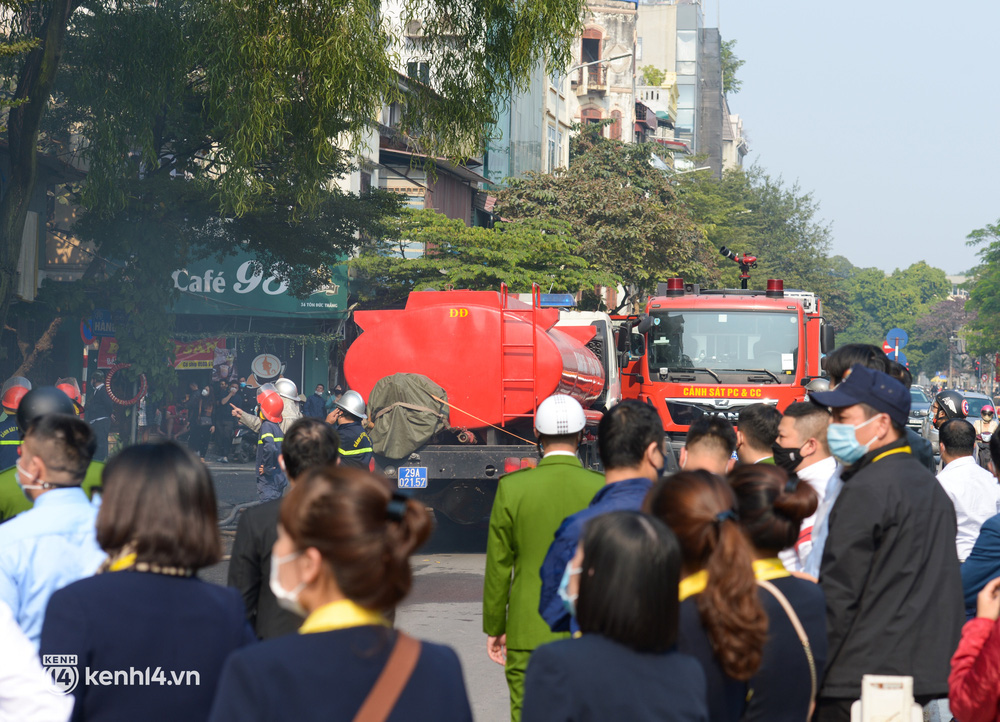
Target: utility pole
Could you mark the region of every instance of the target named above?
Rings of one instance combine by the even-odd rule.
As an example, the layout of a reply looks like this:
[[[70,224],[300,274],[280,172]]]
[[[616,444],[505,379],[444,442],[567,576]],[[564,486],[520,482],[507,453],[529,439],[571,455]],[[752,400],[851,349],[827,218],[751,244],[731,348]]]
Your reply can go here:
[[[955,385],[953,377],[953,356],[954,344],[957,339],[953,334],[949,338],[949,370],[947,383],[951,388],[955,388]]]

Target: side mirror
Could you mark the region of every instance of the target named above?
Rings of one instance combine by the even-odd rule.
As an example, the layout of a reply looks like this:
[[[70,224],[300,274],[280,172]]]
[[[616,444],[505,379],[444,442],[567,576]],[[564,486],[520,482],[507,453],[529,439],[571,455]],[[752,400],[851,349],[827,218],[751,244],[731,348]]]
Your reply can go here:
[[[645,337],[640,334],[633,333],[631,336],[631,342],[630,355],[634,357],[642,357],[646,351]]]
[[[820,344],[822,353],[827,354],[831,352],[836,348],[835,337],[835,330],[831,325],[824,323],[821,330]]]
[[[629,345],[631,333],[631,329],[627,326],[619,327],[614,330],[614,336],[616,349],[621,354],[628,352],[630,347]]]
[[[653,324],[653,318],[648,315],[643,315],[641,319],[637,325],[635,330],[641,334],[645,334],[647,332],[652,328]]]

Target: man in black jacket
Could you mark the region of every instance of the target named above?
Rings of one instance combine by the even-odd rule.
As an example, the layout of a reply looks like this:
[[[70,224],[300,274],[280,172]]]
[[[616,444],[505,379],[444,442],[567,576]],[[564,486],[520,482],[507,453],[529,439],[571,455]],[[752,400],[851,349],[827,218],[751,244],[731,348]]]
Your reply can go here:
[[[271,550],[277,538],[277,528],[282,497],[245,510],[239,521],[228,572],[228,584],[238,589],[243,597],[248,617],[258,637],[264,639],[295,632],[304,619],[279,607],[269,585]],[[283,439],[279,464],[292,485],[310,469],[332,466],[337,463],[339,452],[339,439],[332,426],[316,419],[302,418],[292,424]]]
[[[91,378],[92,391],[85,408],[85,419],[91,426],[97,441],[97,449],[93,457],[94,461],[106,462],[109,450],[108,439],[112,419],[113,405],[105,385],[105,378],[103,372],[96,371]]]
[[[843,382],[830,391],[811,394],[811,401],[831,409],[832,421],[827,433],[831,452],[847,465],[842,474],[844,485],[829,517],[829,532],[822,559],[819,579],[827,600],[828,660],[814,719],[818,722],[849,721],[851,703],[860,697],[862,674],[912,675],[914,697],[920,705],[947,696],[950,659],[957,646],[964,616],[959,565],[954,550],[956,524],[955,509],[935,477],[913,457],[904,432],[911,402],[907,388],[887,374],[855,364]]]

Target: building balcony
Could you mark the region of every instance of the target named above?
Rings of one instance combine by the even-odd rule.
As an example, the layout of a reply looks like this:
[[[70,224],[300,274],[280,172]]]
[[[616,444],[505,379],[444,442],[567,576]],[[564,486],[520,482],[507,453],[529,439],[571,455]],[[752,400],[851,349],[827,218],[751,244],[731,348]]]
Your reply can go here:
[[[608,65],[603,63],[586,66],[577,69],[571,79],[571,84],[578,97],[592,93],[596,93],[603,94],[607,92],[607,87]]]

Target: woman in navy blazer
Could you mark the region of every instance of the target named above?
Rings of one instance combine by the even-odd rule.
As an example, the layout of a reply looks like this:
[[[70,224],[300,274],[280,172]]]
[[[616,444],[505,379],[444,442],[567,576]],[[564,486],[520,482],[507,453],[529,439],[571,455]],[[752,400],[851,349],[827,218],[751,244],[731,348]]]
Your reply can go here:
[[[706,679],[698,660],[676,651],[679,609],[678,588],[682,554],[675,536],[661,521],[632,510],[599,515],[590,521],[575,555],[568,565],[560,595],[579,624],[582,636],[545,645],[533,652],[526,675],[522,722],[626,720],[633,722],[708,722]]]
[[[408,556],[429,537],[432,524],[425,506],[394,492],[388,482],[363,470],[339,467],[312,471],[294,485],[282,503],[277,540],[273,548],[270,585],[280,605],[307,617],[297,634],[275,638],[233,654],[226,663],[210,719],[215,722],[353,720],[381,674],[399,637],[383,616],[403,599],[413,583]],[[388,717],[388,721],[472,721],[459,659],[449,647],[423,642],[413,670]]]
[[[233,650],[256,641],[246,619],[240,596],[235,590],[200,581],[193,575],[198,569],[216,563],[222,555],[214,490],[209,472],[195,456],[179,445],[171,442],[131,446],[110,461],[103,473],[104,495],[97,521],[97,540],[110,555],[101,572],[57,591],[50,599],[41,635],[40,654],[73,656],[63,664],[76,670],[74,720],[206,720],[225,659]],[[67,670],[56,679],[69,683],[72,675]]]
[[[753,565],[758,584],[766,580],[788,601],[804,632],[809,645],[808,655],[789,615],[772,592],[762,586],[758,591],[768,618],[768,636],[759,670],[749,682],[751,693],[742,722],[778,720],[808,720],[812,715],[817,687],[823,676],[827,655],[826,610],[825,595],[816,582],[790,575],[778,557],[779,551],[793,547],[798,539],[802,521],[814,513],[818,504],[817,494],[809,484],[789,477],[784,469],[775,465],[752,464],[736,467],[727,478],[736,495],[739,521],[754,547],[755,559]]]

